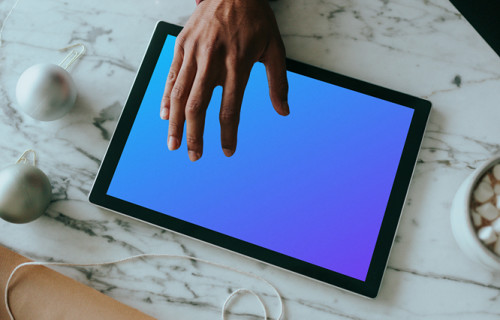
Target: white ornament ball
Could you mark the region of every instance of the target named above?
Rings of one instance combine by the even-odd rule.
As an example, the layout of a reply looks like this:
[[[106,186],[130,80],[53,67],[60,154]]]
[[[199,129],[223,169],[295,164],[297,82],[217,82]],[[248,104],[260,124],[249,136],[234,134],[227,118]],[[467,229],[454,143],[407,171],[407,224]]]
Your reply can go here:
[[[0,217],[9,222],[16,223],[26,223],[34,220],[41,216],[49,206],[52,195],[51,186],[48,178],[41,170],[34,166],[27,164],[13,164],[0,170]]]
[[[20,109],[32,117],[42,121],[49,121],[59,119],[71,110],[75,104],[77,93],[76,86],[70,74],[63,68],[57,65],[51,64],[37,64],[27,69],[19,78],[16,88],[16,96],[18,103]]]

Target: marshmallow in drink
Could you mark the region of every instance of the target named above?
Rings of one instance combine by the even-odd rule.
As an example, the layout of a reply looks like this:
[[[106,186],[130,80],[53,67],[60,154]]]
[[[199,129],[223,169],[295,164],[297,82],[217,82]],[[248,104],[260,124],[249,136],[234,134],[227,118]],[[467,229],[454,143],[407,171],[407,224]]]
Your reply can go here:
[[[500,164],[498,164],[494,166],[492,170],[494,177],[498,180],[500,180]]]
[[[493,221],[491,225],[494,231],[500,236],[500,217],[498,218],[494,221]]]
[[[494,194],[494,193],[493,189],[489,183],[485,182],[481,182],[474,191],[473,195],[475,200],[481,203],[483,203],[489,200]]]
[[[493,229],[491,226],[487,226],[480,229],[479,228],[478,236],[481,241],[487,245],[494,243],[497,239],[498,238]]]
[[[494,193],[498,195],[500,195],[500,183],[498,183],[494,186],[493,190],[494,188]]]
[[[477,211],[481,216],[489,221],[491,221],[498,217],[499,213],[498,209],[490,202],[488,202],[476,208]]]
[[[480,214],[474,211],[472,213],[471,211],[472,221],[475,227],[479,227],[482,223],[482,219]]]
[[[481,182],[486,183],[490,185],[491,185],[491,181],[492,182],[490,177],[487,173],[482,179]]]

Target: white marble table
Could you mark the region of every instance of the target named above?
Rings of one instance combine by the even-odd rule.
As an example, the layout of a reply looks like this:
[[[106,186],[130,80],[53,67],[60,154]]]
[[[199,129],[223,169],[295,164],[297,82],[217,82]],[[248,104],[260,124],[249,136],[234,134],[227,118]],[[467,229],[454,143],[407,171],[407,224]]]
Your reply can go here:
[[[39,154],[39,167],[47,173],[53,185],[53,201],[47,213],[37,221],[24,225],[14,225],[0,220],[0,244],[35,259],[74,262],[102,261],[142,253],[161,253],[186,254],[230,265],[263,277],[272,282],[284,296],[287,319],[500,319],[500,276],[486,271],[463,255],[452,237],[449,220],[450,203],[459,184],[479,164],[500,150],[500,59],[447,0],[279,0],[273,4],[289,57],[431,100],[434,108],[379,297],[371,300],[286,272],[190,239],[92,206],[86,198],[157,19],[183,25],[195,7],[194,0],[117,0],[97,1],[22,0],[5,25],[4,43],[0,48],[0,161],[1,166],[15,162],[24,149],[34,148]],[[58,270],[160,319],[218,319],[221,305],[228,293],[241,286],[250,286],[263,294],[274,318],[277,313],[277,301],[266,286],[242,276],[199,264],[172,259],[152,259],[112,267],[63,269]],[[84,42],[89,52],[72,70],[79,92],[76,108],[61,120],[45,123],[36,121],[16,110],[15,89],[17,78],[27,67],[39,62],[58,62],[66,55],[56,50],[75,42]],[[232,305],[230,319],[256,319],[261,311],[252,296],[243,296]],[[0,21],[4,19],[14,0],[1,0]]]

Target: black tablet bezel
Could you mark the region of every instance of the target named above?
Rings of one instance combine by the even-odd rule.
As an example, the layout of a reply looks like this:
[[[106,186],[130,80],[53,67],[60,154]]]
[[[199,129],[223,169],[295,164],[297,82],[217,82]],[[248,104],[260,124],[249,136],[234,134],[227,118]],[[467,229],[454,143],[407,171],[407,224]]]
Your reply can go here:
[[[249,243],[122,200],[108,195],[107,191],[146,90],[167,36],[172,35],[177,36],[182,29],[182,27],[163,22],[158,22],[110,143],[89,196],[89,202],[111,210],[185,235],[262,261],[299,274],[372,298],[377,296],[380,285],[389,255],[417,158],[431,106],[431,102],[322,69],[287,58],[287,69],[294,72],[389,101],[414,109],[414,114],[398,168],[386,211],[383,220],[365,282]]]

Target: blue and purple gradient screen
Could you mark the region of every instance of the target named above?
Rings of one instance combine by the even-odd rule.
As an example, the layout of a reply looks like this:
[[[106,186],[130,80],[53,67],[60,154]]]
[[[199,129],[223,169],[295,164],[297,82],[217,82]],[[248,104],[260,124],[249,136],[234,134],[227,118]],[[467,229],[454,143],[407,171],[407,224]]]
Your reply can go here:
[[[108,190],[109,195],[316,265],[360,280],[365,281],[404,145],[413,115],[412,109],[288,71],[290,116],[279,116],[273,109],[268,93],[268,85],[264,66],[258,62],[253,68],[245,93],[241,114],[237,151],[231,158],[224,157],[220,143],[220,129],[218,117],[222,90],[219,86],[214,92],[206,116],[203,157],[196,162],[189,162],[185,140],[179,150],[169,151],[167,147],[168,121],[159,119],[159,107],[173,54],[175,37],[168,35]]]

